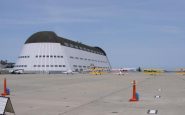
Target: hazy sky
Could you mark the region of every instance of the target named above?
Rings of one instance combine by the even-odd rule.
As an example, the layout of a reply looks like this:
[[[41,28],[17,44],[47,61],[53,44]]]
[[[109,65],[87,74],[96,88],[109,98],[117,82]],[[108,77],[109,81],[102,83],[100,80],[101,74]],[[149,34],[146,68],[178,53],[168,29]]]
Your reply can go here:
[[[34,33],[40,31],[52,31],[56,32],[58,36],[64,37],[76,41],[81,41],[81,42],[89,45],[102,47],[107,53],[110,61],[113,67],[163,67],[168,68],[185,67],[185,0],[0,0],[0,59],[5,59],[15,62],[21,51],[22,46],[28,37],[29,37]]]

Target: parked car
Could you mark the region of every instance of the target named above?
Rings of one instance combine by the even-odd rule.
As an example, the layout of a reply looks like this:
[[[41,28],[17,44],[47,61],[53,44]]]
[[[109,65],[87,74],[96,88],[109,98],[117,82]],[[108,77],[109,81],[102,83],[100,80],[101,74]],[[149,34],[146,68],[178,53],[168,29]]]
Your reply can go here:
[[[24,70],[22,69],[18,69],[10,71],[11,74],[23,74],[24,72]]]

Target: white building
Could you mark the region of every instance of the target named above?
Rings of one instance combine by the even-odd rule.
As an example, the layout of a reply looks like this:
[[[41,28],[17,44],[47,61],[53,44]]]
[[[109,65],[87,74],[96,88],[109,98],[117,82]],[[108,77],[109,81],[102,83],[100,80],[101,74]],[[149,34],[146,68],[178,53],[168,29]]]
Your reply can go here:
[[[104,68],[106,70],[110,70],[111,68],[109,61],[105,52],[99,47],[92,47],[81,43],[66,39],[66,38],[59,37],[53,32],[48,31],[44,31],[42,32],[38,32],[34,34],[29,38],[28,38],[23,47],[20,56],[19,56],[14,69],[18,70],[19,69],[24,70],[24,72],[57,72],[59,73],[69,71],[86,71],[92,66]]]

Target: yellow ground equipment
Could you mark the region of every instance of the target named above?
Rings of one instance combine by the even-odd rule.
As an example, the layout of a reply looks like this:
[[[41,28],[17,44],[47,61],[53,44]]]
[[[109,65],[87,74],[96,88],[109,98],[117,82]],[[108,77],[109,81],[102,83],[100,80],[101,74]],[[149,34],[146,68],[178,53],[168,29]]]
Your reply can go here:
[[[103,68],[99,68],[93,67],[92,69],[91,67],[90,74],[97,75],[101,75],[106,73],[104,71]]]
[[[164,72],[164,70],[158,69],[144,69],[144,73],[146,74],[153,75],[158,75]]]
[[[177,69],[177,72],[176,73],[180,75],[185,75],[185,68],[180,68],[182,69]]]

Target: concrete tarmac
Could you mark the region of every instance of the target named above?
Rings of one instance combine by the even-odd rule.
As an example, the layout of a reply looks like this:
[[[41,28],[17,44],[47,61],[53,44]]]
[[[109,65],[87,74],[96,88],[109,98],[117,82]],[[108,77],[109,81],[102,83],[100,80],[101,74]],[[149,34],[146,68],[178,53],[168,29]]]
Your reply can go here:
[[[38,74],[7,75],[0,75],[0,91],[3,92],[3,79],[6,78],[7,80],[7,86],[10,90],[10,98],[14,109],[17,115],[147,115],[147,112],[149,109],[156,110],[158,115],[185,115],[185,76],[177,75],[174,73],[164,73],[160,75],[153,76],[142,73],[129,73],[129,74],[122,76],[112,74],[98,75],[83,74],[65,75],[60,74],[56,75]],[[129,100],[132,96],[132,86],[131,82],[136,79],[137,87],[137,91],[139,94],[140,100],[137,102],[129,102]],[[155,96],[160,96],[160,98],[155,98]]]

